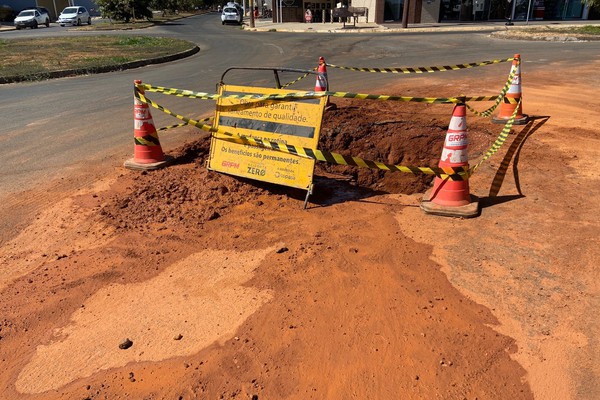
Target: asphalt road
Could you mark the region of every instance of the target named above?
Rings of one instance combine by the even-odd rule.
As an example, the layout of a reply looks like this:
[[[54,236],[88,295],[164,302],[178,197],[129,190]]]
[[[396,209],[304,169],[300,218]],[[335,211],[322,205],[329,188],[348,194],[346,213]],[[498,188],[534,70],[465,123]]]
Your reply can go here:
[[[224,71],[233,66],[249,67],[266,66],[312,69],[317,65],[319,56],[325,56],[327,63],[346,66],[378,67],[449,65],[510,57],[516,53],[523,54],[523,68],[530,72],[540,69],[552,68],[552,64],[562,62],[585,63],[599,58],[600,42],[534,42],[496,39],[488,37],[488,32],[384,33],[337,34],[333,33],[247,32],[236,26],[222,26],[217,13],[186,18],[166,25],[137,31],[115,32],[110,34],[171,36],[196,42],[202,51],[191,57],[174,62],[119,72],[59,79],[40,82],[0,85],[0,108],[2,115],[0,127],[0,155],[4,165],[0,170],[0,210],[12,204],[19,193],[42,188],[52,182],[65,179],[72,171],[83,170],[89,165],[119,166],[133,153],[132,104],[132,84],[135,78],[154,85],[214,93]],[[364,74],[336,69],[328,71],[331,90],[368,93],[398,79],[411,79],[410,75]],[[180,114],[195,118],[210,115],[214,110],[214,101],[186,99],[152,94],[150,98]],[[228,74],[224,82],[253,86],[274,86],[272,74],[250,71]],[[0,37],[9,41],[12,37],[98,34],[52,27],[35,30],[3,32]],[[153,116],[157,127],[174,124],[178,121],[154,109]],[[166,132],[161,138],[174,145],[190,138]],[[476,79],[481,68],[452,73],[455,77]],[[313,89],[314,82],[306,80],[294,88]]]

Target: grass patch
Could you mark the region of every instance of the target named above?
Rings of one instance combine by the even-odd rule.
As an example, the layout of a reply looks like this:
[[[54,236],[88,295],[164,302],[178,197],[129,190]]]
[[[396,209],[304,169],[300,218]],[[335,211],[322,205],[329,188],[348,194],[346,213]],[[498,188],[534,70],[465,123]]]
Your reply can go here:
[[[52,38],[0,40],[0,78],[25,77],[31,80],[41,79],[56,71],[75,69],[85,71],[92,71],[98,68],[117,66],[130,62],[171,55],[194,48],[195,44],[180,39],[137,36],[89,36],[85,37]]]
[[[588,25],[583,26],[568,26],[564,27],[556,26],[544,26],[535,28],[531,28],[525,29],[525,31],[532,32],[556,33],[559,34],[583,35],[600,36],[600,26]]]
[[[600,35],[600,26],[597,26],[587,25],[583,27],[577,29],[578,33],[594,35]]]

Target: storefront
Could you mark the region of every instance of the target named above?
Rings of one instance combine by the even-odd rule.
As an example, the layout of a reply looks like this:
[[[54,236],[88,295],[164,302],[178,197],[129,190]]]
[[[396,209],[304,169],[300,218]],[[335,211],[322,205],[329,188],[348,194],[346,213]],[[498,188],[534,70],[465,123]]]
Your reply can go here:
[[[588,19],[588,8],[582,4],[582,0],[408,0],[408,24],[465,21],[501,21],[505,20],[518,21]],[[352,7],[366,7],[369,11],[369,20],[379,24],[389,22],[401,22],[405,0],[345,0],[342,3],[336,0],[273,0],[274,22],[307,22],[306,11],[310,10],[310,23],[330,22],[331,10],[341,4]],[[277,7],[281,7],[281,14],[276,13]],[[590,18],[596,15],[590,13]]]
[[[442,0],[439,21],[471,21],[494,20],[510,19],[515,21],[536,20],[551,20],[580,19],[583,17],[584,7],[581,0],[513,0],[509,1],[505,0]]]
[[[310,11],[312,18],[311,22],[315,23],[326,22],[330,22],[330,17],[332,6],[332,1],[320,0],[314,0],[310,1],[304,1],[304,9]]]

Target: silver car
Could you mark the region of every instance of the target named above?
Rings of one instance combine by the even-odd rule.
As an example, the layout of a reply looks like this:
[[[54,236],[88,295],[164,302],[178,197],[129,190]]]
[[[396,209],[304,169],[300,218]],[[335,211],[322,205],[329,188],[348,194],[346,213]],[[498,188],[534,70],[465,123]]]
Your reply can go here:
[[[242,14],[239,9],[233,6],[225,6],[222,11],[221,18],[222,24],[224,25],[227,23],[232,23],[236,24],[241,25],[243,19]]]
[[[57,21],[61,26],[70,25],[75,26],[79,26],[83,23],[88,23],[86,24],[91,25],[91,18],[86,8],[81,6],[71,6],[64,9],[59,16]]]

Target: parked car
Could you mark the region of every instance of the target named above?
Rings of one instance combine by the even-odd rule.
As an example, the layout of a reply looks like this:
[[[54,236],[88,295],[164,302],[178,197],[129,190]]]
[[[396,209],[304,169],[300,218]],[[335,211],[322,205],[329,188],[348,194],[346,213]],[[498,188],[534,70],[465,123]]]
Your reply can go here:
[[[242,24],[243,18],[242,14],[237,7],[231,6],[225,6],[222,11],[221,18],[222,24],[224,25],[227,23],[234,23],[240,25]]]
[[[59,16],[57,21],[61,26],[70,25],[75,26],[79,26],[83,23],[88,23],[86,24],[91,25],[91,18],[86,8],[81,6],[71,6],[64,9]]]
[[[44,7],[34,7],[42,14],[46,14],[51,22],[52,22],[51,14],[50,13],[48,9]]]
[[[27,27],[34,29],[38,28],[39,25],[44,25],[48,28],[50,23],[49,15],[40,13],[37,9],[28,9],[20,12],[14,20],[14,25],[16,29],[19,29]]]

